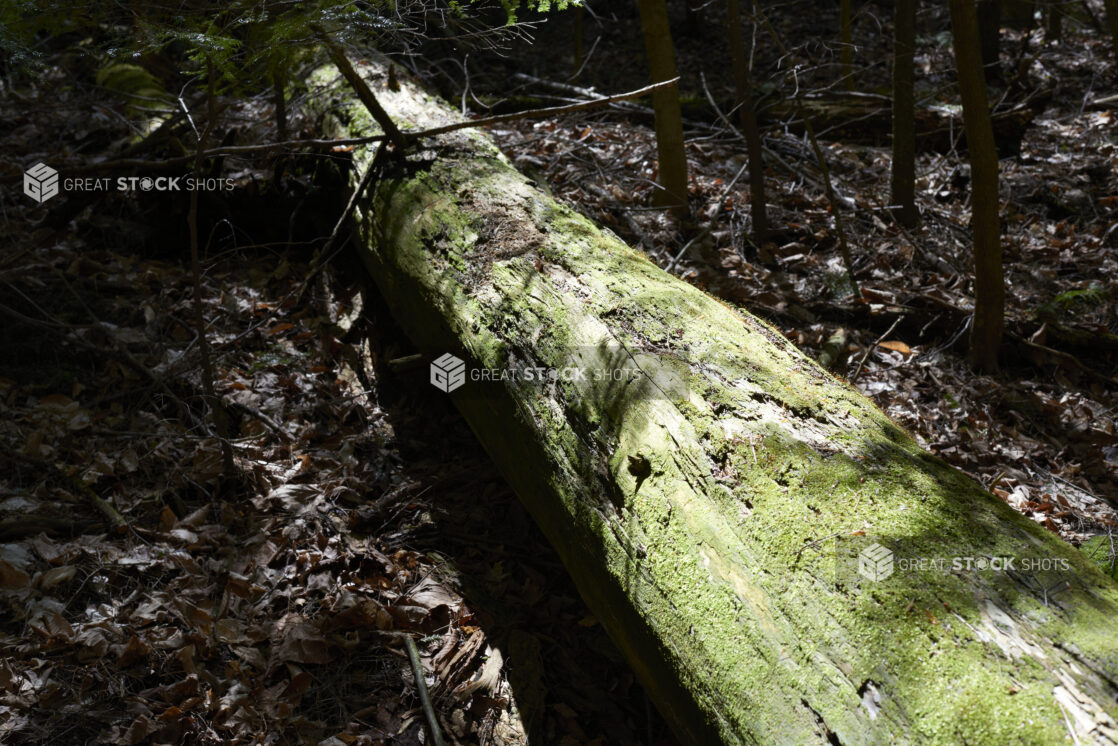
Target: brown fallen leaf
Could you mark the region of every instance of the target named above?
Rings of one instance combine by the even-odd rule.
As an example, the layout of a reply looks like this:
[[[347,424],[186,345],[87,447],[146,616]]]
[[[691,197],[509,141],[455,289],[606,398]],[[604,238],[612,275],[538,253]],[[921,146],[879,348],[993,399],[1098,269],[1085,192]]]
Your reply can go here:
[[[245,623],[239,620],[228,618],[224,618],[217,621],[214,626],[214,635],[219,641],[230,644],[234,644],[243,643],[247,641],[245,634]]]
[[[174,527],[178,520],[178,518],[169,506],[164,506],[161,511],[160,516],[160,522],[161,528],[165,531],[169,531]]]
[[[365,627],[375,627],[379,629],[389,628],[392,624],[391,617],[381,604],[373,600],[365,600],[336,614],[330,622],[330,630],[346,630],[359,629]],[[387,627],[382,626],[382,620],[387,620]]]
[[[211,504],[205,505],[179,520],[177,524],[178,527],[199,528],[205,524],[211,510]]]
[[[141,743],[157,730],[156,726],[152,723],[150,719],[144,716],[140,716],[131,724],[124,736],[124,742],[130,746],[134,746]]]
[[[150,647],[138,637],[132,634],[127,644],[113,646],[117,654],[117,665],[122,668],[126,668],[135,664],[145,659],[150,652]]]
[[[82,662],[87,662],[101,659],[109,652],[110,640],[105,630],[98,627],[90,626],[85,628],[73,638],[73,642],[81,646],[76,658]]]
[[[463,602],[460,596],[441,584],[434,577],[427,576],[408,592],[405,598],[407,603],[431,610],[444,605],[454,613],[460,612]]]
[[[171,706],[164,711],[159,717],[159,719],[165,722],[173,722],[182,717],[183,713],[181,709],[177,706]]]
[[[71,626],[58,611],[49,611],[40,615],[29,624],[32,629],[47,637],[62,638],[69,641],[73,639],[74,631]]]
[[[889,340],[878,343],[878,346],[893,351],[899,352],[905,355],[913,354],[911,348],[906,344],[898,340]]]
[[[386,608],[394,622],[395,627],[405,629],[421,629],[431,616],[431,610],[425,607],[407,604],[395,604]]]
[[[9,589],[16,589],[26,587],[30,582],[30,577],[27,573],[3,560],[0,560],[0,588]]]
[[[181,598],[174,598],[174,605],[183,619],[183,620],[206,636],[210,634],[212,622],[212,615],[208,612],[188,602]]]
[[[37,585],[39,589],[45,591],[63,583],[70,581],[76,575],[76,567],[72,565],[64,565],[59,567],[53,568],[41,574],[37,579]]]
[[[293,704],[297,704],[302,697],[303,694],[309,687],[313,680],[310,674],[305,671],[301,671],[295,674],[284,690],[281,696]]]
[[[63,556],[72,553],[66,547],[55,542],[44,534],[40,535],[31,539],[29,543],[43,561],[54,564],[59,561],[63,561]]]
[[[273,635],[272,661],[318,664],[328,663],[332,658],[329,643],[322,634],[320,630],[299,614],[289,613],[280,620]]]
[[[242,598],[251,599],[256,597],[263,593],[265,589],[260,586],[253,584],[246,577],[236,573],[230,572],[226,585],[226,589],[231,593]]]
[[[45,455],[43,445],[45,433],[41,428],[30,433],[27,438],[21,452],[24,455],[33,458],[40,458]]]

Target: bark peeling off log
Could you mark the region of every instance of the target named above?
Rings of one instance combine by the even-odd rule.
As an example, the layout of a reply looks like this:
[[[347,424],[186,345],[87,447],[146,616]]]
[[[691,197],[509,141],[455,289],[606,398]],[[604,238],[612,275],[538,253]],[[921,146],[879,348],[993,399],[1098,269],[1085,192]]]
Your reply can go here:
[[[482,133],[463,129],[393,163],[358,209],[363,259],[406,332],[427,354],[455,353],[473,368],[512,369],[637,365],[649,375],[633,385],[590,380],[466,384],[449,394],[558,551],[584,597],[682,739],[690,743],[1055,743],[1074,735],[1084,743],[1118,742],[1118,637],[1118,587],[1075,550],[1007,507],[966,477],[923,451],[864,397],[824,372],[765,324],[664,273],[612,235],[532,186]],[[373,62],[364,71],[385,108],[406,131],[454,121],[454,112],[408,82],[394,93],[383,84],[384,68]],[[338,135],[366,135],[377,129],[329,67],[312,76],[325,126]],[[897,570],[876,582],[849,570],[875,541],[896,553]],[[953,570],[953,558],[1018,558],[1012,572]],[[1068,569],[1046,574],[1022,570],[1023,559],[1054,560]],[[943,569],[904,572],[901,562],[946,557]],[[361,150],[354,159],[363,170],[373,152]]]

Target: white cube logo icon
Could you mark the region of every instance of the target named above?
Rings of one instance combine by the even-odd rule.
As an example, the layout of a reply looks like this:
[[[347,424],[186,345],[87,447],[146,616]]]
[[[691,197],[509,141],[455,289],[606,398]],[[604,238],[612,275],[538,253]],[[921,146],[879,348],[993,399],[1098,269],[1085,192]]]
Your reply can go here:
[[[59,190],[58,180],[58,172],[44,163],[40,162],[25,171],[24,176],[24,193],[39,203],[41,203],[58,194]]]
[[[864,577],[872,581],[881,581],[892,575],[894,568],[894,559],[891,551],[878,543],[874,543],[859,554],[858,565],[858,571]]]
[[[431,363],[430,370],[430,380],[432,385],[444,392],[448,393],[452,392],[464,384],[465,380],[465,362],[448,352]]]

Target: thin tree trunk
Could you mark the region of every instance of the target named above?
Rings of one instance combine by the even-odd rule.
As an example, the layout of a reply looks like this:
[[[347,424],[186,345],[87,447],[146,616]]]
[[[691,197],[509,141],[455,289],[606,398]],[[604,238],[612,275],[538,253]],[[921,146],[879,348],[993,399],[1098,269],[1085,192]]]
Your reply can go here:
[[[422,352],[440,360],[430,396],[449,396],[561,556],[585,601],[685,745],[951,744],[1114,743],[1118,737],[1118,638],[1111,632],[1118,613],[1118,587],[1082,554],[922,449],[863,396],[827,374],[767,325],[667,274],[585,218],[531,185],[481,130],[460,130],[440,137],[421,153],[388,160],[356,210],[359,253],[403,329]],[[334,92],[313,97],[330,135],[369,135],[370,117],[328,67],[313,76],[310,85]],[[398,91],[379,94],[389,115],[409,130],[459,120],[459,115],[407,80]],[[369,147],[354,151],[356,181],[375,157]],[[987,569],[990,558],[1016,558],[1014,572]],[[1024,566],[1024,559],[1042,559],[1058,572]],[[386,65],[362,68],[376,80]],[[556,377],[525,374],[540,370],[562,372]]]
[[[584,63],[584,38],[583,36],[585,7],[581,5],[574,9],[573,19],[574,33],[574,62],[571,83],[577,83]]]
[[[1063,0],[1049,0],[1046,9],[1047,16],[1046,21],[1046,40],[1054,41],[1058,41],[1062,38]]]
[[[1003,333],[1004,289],[999,212],[998,159],[990,118],[978,41],[978,21],[974,0],[949,0],[954,46],[969,158],[971,165],[971,197],[974,265],[975,269],[975,302],[970,341],[970,361],[980,371],[990,372],[997,370],[999,350]]]
[[[992,84],[1000,79],[1000,42],[1001,0],[977,0],[977,24],[979,44],[982,62],[986,72],[985,77],[986,81]]]
[[[681,116],[678,85],[655,92],[653,98],[659,167],[659,186],[653,202],[661,206],[670,206],[677,217],[687,217],[690,213],[688,202],[688,173]],[[653,82],[669,80],[677,76],[673,47],[665,0],[639,0],[639,9],[643,36]]]
[[[203,310],[198,218],[198,189],[190,191],[188,218],[188,230],[191,268],[194,321],[197,333],[204,398],[211,415],[222,456],[223,474],[227,479],[235,476],[235,463],[230,438],[230,428],[228,416],[215,389],[216,374],[213,364]],[[193,167],[194,178],[200,178],[204,152],[216,124],[217,112],[216,105],[215,74],[212,63],[207,58],[206,65],[208,85],[207,95],[208,109],[206,123],[199,137]]]
[[[852,71],[852,0],[840,0],[840,70],[843,81],[844,89],[851,91],[855,89]]]
[[[275,62],[272,67],[273,99],[275,111],[276,139],[278,143],[287,140],[287,112],[286,99],[287,67],[284,62]]]
[[[894,0],[895,19],[892,116],[893,132],[891,184],[891,203],[895,206],[894,217],[902,225],[910,228],[916,225],[918,218],[915,202],[915,116],[914,69],[915,25],[917,0]]]
[[[749,165],[750,200],[753,238],[759,248],[768,235],[768,224],[764,178],[763,145],[753,106],[751,80],[746,45],[742,31],[739,0],[727,0],[727,22],[728,40],[732,61],[740,126],[745,139]]]
[[[1104,4],[1106,17],[1107,26],[1111,37],[1111,41],[1115,60],[1115,64],[1118,64],[1118,0],[1104,0]]]

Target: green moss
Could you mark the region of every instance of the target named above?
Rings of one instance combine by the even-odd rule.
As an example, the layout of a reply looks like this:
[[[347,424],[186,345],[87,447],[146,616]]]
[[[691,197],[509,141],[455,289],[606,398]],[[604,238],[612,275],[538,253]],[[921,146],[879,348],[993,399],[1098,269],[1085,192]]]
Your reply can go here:
[[[924,451],[869,402],[802,356],[775,329],[669,277],[588,220],[530,188],[479,133],[458,133],[440,141],[440,158],[411,171],[400,165],[373,190],[373,209],[360,214],[367,261],[410,335],[431,352],[463,348],[485,367],[504,367],[512,354],[538,365],[561,367],[578,351],[588,364],[609,365],[619,345],[650,371],[660,369],[684,380],[688,397],[650,396],[650,390],[570,381],[526,388],[495,386],[454,400],[564,559],[587,601],[670,719],[695,742],[825,743],[828,728],[842,743],[1028,743],[1064,740],[1065,719],[1052,695],[1062,676],[1070,676],[1113,717],[1114,698],[1071,669],[1095,667],[1118,679],[1118,653],[1108,620],[1118,613],[1118,590],[1084,558]],[[1030,583],[1005,573],[899,572],[880,583],[836,570],[874,540],[915,558],[949,554],[1022,556],[1030,552],[1067,560],[1073,582],[1052,605]],[[496,216],[536,229],[539,244],[511,251],[486,234],[486,221]],[[386,98],[407,127],[421,127],[439,116],[423,102]],[[357,111],[340,133],[365,134],[368,123]],[[635,455],[651,464],[644,477],[627,467]]]
[[[1100,535],[1091,538],[1082,544],[1080,550],[1105,574],[1118,581],[1118,539],[1107,535]]]

